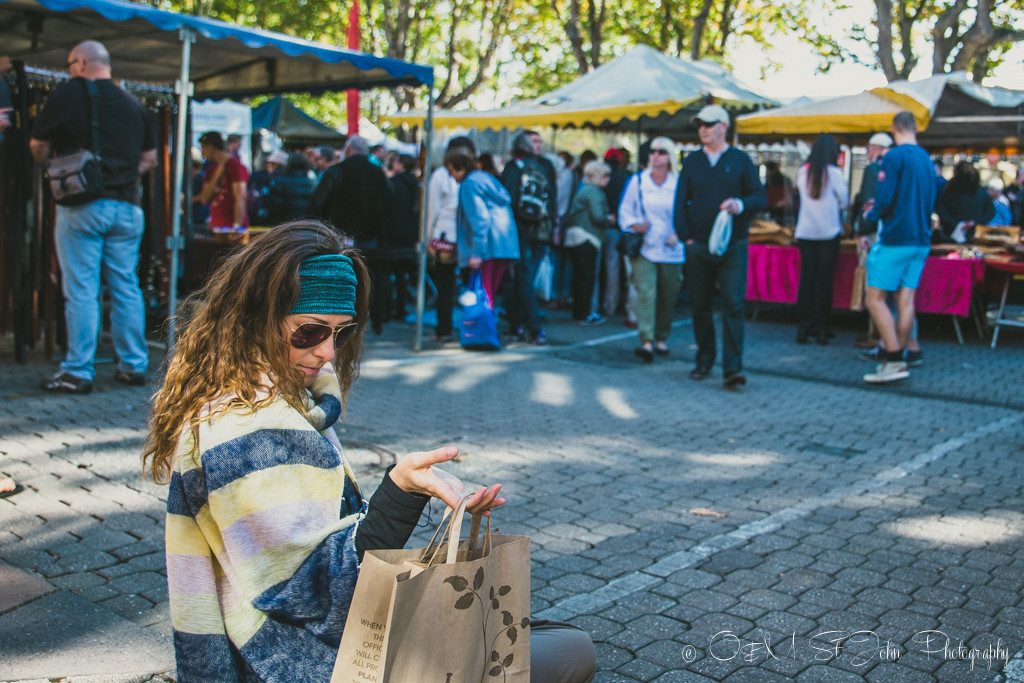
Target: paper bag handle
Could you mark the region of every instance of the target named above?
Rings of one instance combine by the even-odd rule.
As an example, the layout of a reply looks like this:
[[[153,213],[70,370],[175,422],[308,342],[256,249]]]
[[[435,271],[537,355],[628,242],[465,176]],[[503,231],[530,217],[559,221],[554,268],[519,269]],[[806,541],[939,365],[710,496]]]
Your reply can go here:
[[[468,502],[472,496],[471,494],[462,498],[454,509],[446,508],[443,518],[428,546],[421,555],[421,563],[427,566],[432,566],[437,563],[439,551],[447,540],[448,546],[446,564],[454,564],[457,560],[458,547],[461,539],[462,525]],[[481,514],[472,513],[469,549],[474,550],[478,549]],[[488,516],[484,538],[483,555],[488,552],[490,544],[490,520]]]

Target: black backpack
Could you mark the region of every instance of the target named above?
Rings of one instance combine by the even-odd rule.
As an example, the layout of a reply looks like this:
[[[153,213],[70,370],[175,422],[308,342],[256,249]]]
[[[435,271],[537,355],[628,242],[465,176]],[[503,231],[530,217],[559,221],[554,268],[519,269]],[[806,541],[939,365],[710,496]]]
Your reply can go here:
[[[514,210],[516,218],[528,222],[538,222],[549,218],[549,182],[542,165],[533,159],[522,159],[515,162],[520,170],[520,179],[518,200]]]

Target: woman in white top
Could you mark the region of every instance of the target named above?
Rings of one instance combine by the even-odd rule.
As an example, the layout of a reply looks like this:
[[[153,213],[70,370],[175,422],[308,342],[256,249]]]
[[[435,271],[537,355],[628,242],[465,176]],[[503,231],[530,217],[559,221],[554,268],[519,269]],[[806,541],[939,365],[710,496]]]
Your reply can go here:
[[[430,232],[429,273],[437,292],[437,325],[435,329],[435,340],[443,343],[452,340],[452,319],[456,277],[457,259],[456,249],[457,235],[456,221],[458,208],[459,183],[466,174],[466,170],[448,168],[449,159],[446,155],[445,165],[440,166],[431,174],[428,184],[428,224]],[[444,250],[436,250],[435,246],[444,246]]]
[[[655,353],[668,356],[669,348],[666,343],[671,331],[672,316],[681,281],[685,251],[675,232],[673,217],[677,179],[677,155],[674,142],[665,137],[658,137],[651,141],[648,168],[631,177],[624,190],[618,213],[619,224],[623,231],[644,234],[644,241],[639,255],[631,259],[632,281],[637,291],[637,326],[640,344],[634,354],[647,363],[653,362]]]
[[[833,280],[842,232],[841,211],[849,205],[849,193],[843,173],[836,164],[839,152],[838,144],[833,136],[826,134],[816,140],[807,161],[798,171],[797,182],[801,201],[795,233],[801,258],[801,269],[797,301],[798,321],[797,343],[804,344],[812,337],[821,345],[828,343],[833,293]]]

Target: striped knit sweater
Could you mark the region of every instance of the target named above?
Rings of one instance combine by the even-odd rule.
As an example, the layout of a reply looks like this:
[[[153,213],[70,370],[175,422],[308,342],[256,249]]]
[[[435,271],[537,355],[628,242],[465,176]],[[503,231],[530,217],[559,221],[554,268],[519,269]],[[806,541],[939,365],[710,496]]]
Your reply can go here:
[[[166,524],[166,560],[178,677],[182,683],[229,681],[329,681],[358,572],[358,559],[366,543],[357,550],[356,536],[367,509],[339,448],[324,436],[340,413],[335,380],[309,413],[326,430],[323,434],[281,397],[254,413],[230,409],[200,427],[198,452],[191,454],[192,437],[184,435],[175,461],[168,498]],[[427,498],[402,493],[385,474],[385,481],[374,497],[366,526],[374,528],[372,547],[402,547],[411,532]],[[384,522],[370,525],[370,516]],[[389,513],[398,503],[399,514]]]

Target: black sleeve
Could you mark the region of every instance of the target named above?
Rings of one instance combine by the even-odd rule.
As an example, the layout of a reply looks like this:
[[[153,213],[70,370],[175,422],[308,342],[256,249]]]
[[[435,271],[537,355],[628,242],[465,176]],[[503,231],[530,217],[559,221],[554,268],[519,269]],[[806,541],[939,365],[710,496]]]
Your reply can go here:
[[[371,498],[366,515],[359,527],[356,537],[356,549],[360,561],[366,550],[385,549],[399,549],[403,547],[411,535],[429,499],[428,496],[407,493],[399,488],[390,477],[391,466],[387,470],[379,487]]]
[[[335,179],[336,173],[332,170],[336,167],[331,167],[328,171],[324,173],[316,189],[313,194],[306,212],[308,216],[318,218],[322,220],[329,220],[329,203],[335,187]]]
[[[684,162],[679,175],[676,192],[674,210],[673,214],[675,231],[679,240],[685,244],[691,238],[691,230],[687,216],[687,208],[686,204],[688,199],[689,189],[688,170]]]
[[[154,115],[139,101],[135,100],[139,109],[143,122],[144,127],[141,148],[143,152],[155,150],[156,144],[156,136],[154,130]]]
[[[758,174],[757,168],[747,154],[743,154],[745,161],[744,167],[745,171],[743,177],[743,196],[740,197],[744,204],[744,213],[751,215],[763,210],[767,205],[767,196]]]
[[[944,189],[940,193],[934,207],[934,213],[936,213],[939,219],[942,232],[949,236],[957,225],[957,221],[953,214],[948,198],[948,194]]]
[[[511,159],[504,167],[500,175],[500,180],[510,195],[512,208],[518,206],[520,187],[520,170],[516,163],[516,159]]]
[[[6,80],[0,75],[0,108],[13,106],[9,88]]]
[[[550,190],[548,194],[549,212],[549,216],[554,219],[558,219],[557,198],[557,180],[553,165],[547,158],[541,157],[548,180]]]
[[[59,87],[49,96],[34,122],[32,134],[33,138],[53,144],[59,150],[67,149],[79,146],[75,133],[80,127],[83,132],[87,125],[83,113],[86,100],[85,91],[77,77]]]
[[[985,188],[980,188],[980,192],[982,196],[982,211],[976,223],[986,225],[995,217],[995,205]]]

